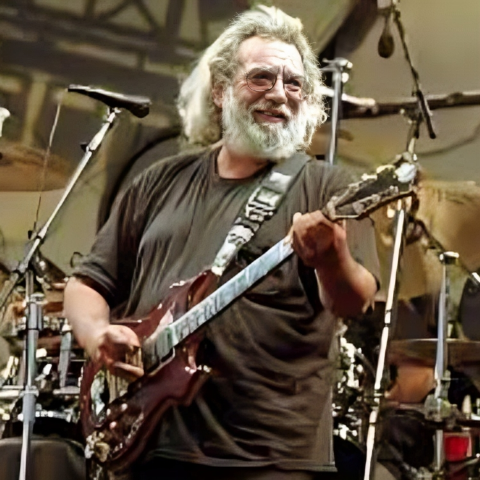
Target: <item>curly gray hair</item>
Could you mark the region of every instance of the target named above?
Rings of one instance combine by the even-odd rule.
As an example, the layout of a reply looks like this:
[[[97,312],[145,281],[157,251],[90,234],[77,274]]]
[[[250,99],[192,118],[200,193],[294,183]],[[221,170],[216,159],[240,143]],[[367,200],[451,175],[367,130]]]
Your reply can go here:
[[[237,52],[242,42],[250,37],[257,36],[267,39],[278,40],[295,46],[299,52],[303,62],[306,86],[308,94],[306,101],[309,106],[309,126],[307,130],[308,144],[317,126],[326,120],[326,115],[321,91],[323,85],[316,57],[302,30],[303,26],[300,20],[291,17],[275,7],[257,6],[256,8],[239,15],[208,49],[204,53],[194,69],[181,86],[177,104],[182,121],[184,134],[189,144],[209,145],[221,139],[221,116],[218,108],[214,105],[211,92],[213,85],[221,85],[225,87],[231,84],[238,65]]]

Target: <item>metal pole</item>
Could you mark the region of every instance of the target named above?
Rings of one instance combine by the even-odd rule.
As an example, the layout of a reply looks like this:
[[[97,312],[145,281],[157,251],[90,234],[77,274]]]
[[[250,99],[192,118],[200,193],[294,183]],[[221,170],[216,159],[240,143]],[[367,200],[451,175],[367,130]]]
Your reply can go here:
[[[374,404],[370,413],[366,444],[366,460],[364,476],[364,480],[369,480],[373,479],[374,470],[373,465],[374,449],[376,433],[376,427],[379,414],[380,405],[380,401],[383,397],[384,391],[383,385],[387,346],[390,333],[390,328],[392,321],[392,317],[396,303],[397,291],[397,279],[404,242],[404,235],[406,220],[406,212],[404,208],[399,208],[396,213],[396,220],[395,237],[386,303],[384,322],[380,343],[380,349],[376,372],[374,388]]]
[[[448,320],[449,280],[447,272],[448,265],[455,264],[459,257],[458,253],[452,252],[443,252],[439,255],[439,259],[442,265],[442,279],[438,305],[437,338],[436,360],[435,363],[434,376],[436,383],[436,387],[434,393],[428,396],[425,402],[425,413],[426,419],[439,423],[450,416],[452,408],[448,400],[448,390],[450,379],[447,369],[448,365]],[[444,432],[442,427],[436,429],[434,440],[435,445],[433,467],[436,478],[443,478],[444,459]]]
[[[38,341],[39,331],[42,327],[43,315],[41,302],[45,299],[43,294],[33,293],[33,272],[29,270],[26,277],[27,281],[27,300],[28,310],[26,330],[25,349],[26,352],[25,357],[25,381],[23,394],[22,415],[23,426],[22,433],[22,446],[21,451],[19,480],[26,480],[31,467],[30,462],[30,455],[31,437],[35,420],[36,404],[36,399],[38,395],[38,391],[35,385],[35,379],[37,374],[36,355]]]
[[[333,76],[332,80],[333,88],[331,123],[331,134],[326,159],[330,164],[334,164],[337,149],[338,139],[339,114],[344,82],[348,77],[346,72],[352,68],[352,64],[346,59],[340,57],[330,61],[325,59],[325,62],[330,66],[320,69],[324,72],[332,72]]]

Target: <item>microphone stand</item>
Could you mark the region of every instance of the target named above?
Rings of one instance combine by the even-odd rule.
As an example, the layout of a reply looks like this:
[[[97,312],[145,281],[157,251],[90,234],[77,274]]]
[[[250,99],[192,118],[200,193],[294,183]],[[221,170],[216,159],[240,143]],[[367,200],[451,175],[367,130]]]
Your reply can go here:
[[[391,318],[394,305],[396,306],[396,284],[399,261],[404,241],[404,233],[406,213],[404,208],[400,208],[397,212],[396,234],[389,285],[387,296],[384,327],[381,338],[379,358],[377,366],[376,377],[374,389],[374,404],[370,414],[366,448],[367,452],[364,480],[371,480],[373,476],[372,460],[374,449],[376,426],[380,405],[380,401],[384,393],[383,384],[387,343],[390,331]],[[430,138],[434,139],[436,136],[431,118],[431,112],[420,84],[418,72],[413,65],[406,41],[406,36],[397,2],[393,2],[391,7],[394,21],[399,33],[405,57],[412,73],[414,85],[414,94],[417,98],[419,114],[412,115],[407,152],[411,161],[415,160],[414,149],[415,140],[419,138],[420,121],[424,119]],[[443,443],[443,431],[442,436]]]
[[[111,108],[102,126],[85,149],[85,153],[75,171],[69,181],[59,202],[50,216],[42,228],[34,235],[32,243],[27,253],[23,259],[12,273],[0,292],[0,310],[2,309],[18,282],[25,274],[37,250],[46,237],[48,230],[65,203],[93,155],[100,146],[107,132],[113,125],[115,119],[121,111],[119,108]]]
[[[428,131],[430,139],[435,139],[436,135],[431,118],[432,114],[427,101],[420,84],[419,74],[413,64],[406,41],[405,29],[401,20],[401,14],[396,1],[392,3],[392,11],[393,19],[398,31],[406,60],[410,68],[414,84],[414,89],[413,93],[417,97],[417,101]]]
[[[32,270],[26,272],[26,290],[28,311],[27,316],[25,347],[24,357],[25,361],[25,381],[22,397],[22,419],[23,423],[22,436],[22,442],[19,479],[23,480],[27,478],[28,468],[30,461],[30,454],[31,438],[33,431],[33,425],[35,421],[36,401],[38,394],[38,390],[35,384],[35,379],[37,374],[36,355],[39,333],[42,327],[43,311],[41,303],[44,297],[43,294],[33,293],[34,283],[34,274]]]
[[[379,356],[375,376],[373,406],[370,412],[366,443],[366,459],[364,476],[364,480],[372,480],[374,471],[373,462],[377,422],[379,417],[380,403],[384,395],[385,388],[384,374],[386,359],[387,346],[390,334],[390,329],[393,317],[396,313],[397,299],[397,280],[401,258],[405,241],[406,211],[403,205],[396,210],[395,229],[395,236],[388,289],[386,301],[384,321],[384,326],[381,334]]]
[[[334,164],[336,155],[338,134],[337,133],[339,121],[339,115],[340,103],[342,99],[343,88],[343,84],[348,78],[346,71],[352,68],[352,64],[348,60],[338,57],[333,60],[323,60],[329,65],[326,67],[321,69],[322,72],[332,72],[332,81],[333,85],[332,100],[331,131],[329,142],[329,147],[327,152],[326,159],[330,165]],[[329,458],[331,459],[331,463],[334,464],[334,453],[333,436],[332,434],[329,444]],[[331,406],[333,402],[333,385],[329,390],[329,400]],[[333,434],[333,423],[331,423],[330,426]]]
[[[397,312],[398,276],[401,259],[405,242],[405,236],[407,220],[407,214],[404,199],[398,203],[395,218],[395,235],[385,309],[384,320],[384,325],[380,339],[379,354],[376,370],[373,397],[373,403],[369,418],[366,443],[366,456],[364,476],[364,480],[373,480],[374,476],[374,454],[376,434],[376,428],[379,418],[379,413],[381,405],[381,401],[384,397],[385,389],[385,370],[387,349],[392,321]],[[416,156],[414,152],[415,141],[418,136],[418,132],[421,118],[417,115],[412,121],[407,149],[401,157],[412,164],[416,164]]]
[[[38,296],[33,293],[34,272],[31,263],[39,247],[46,238],[47,232],[75,186],[79,178],[85,169],[94,153],[98,150],[103,140],[113,124],[121,109],[116,107],[110,107],[106,118],[100,129],[87,146],[83,157],[74,173],[69,181],[59,202],[42,228],[34,235],[32,243],[24,258],[12,273],[0,292],[0,310],[2,309],[20,279],[26,276],[27,296],[29,303],[25,346],[26,372],[23,396],[23,407],[22,412],[23,428],[20,473],[19,480],[26,480],[29,471],[30,447],[30,441],[35,419],[36,399],[38,392],[34,384],[36,368],[36,350],[39,330],[42,317],[42,310]]]
[[[331,128],[331,132],[326,159],[332,166],[336,155],[338,140],[339,110],[342,97],[344,81],[348,80],[348,75],[347,71],[352,68],[352,64],[344,58],[338,57],[333,60],[324,60],[329,66],[321,69],[322,72],[332,72],[333,95],[332,100]]]

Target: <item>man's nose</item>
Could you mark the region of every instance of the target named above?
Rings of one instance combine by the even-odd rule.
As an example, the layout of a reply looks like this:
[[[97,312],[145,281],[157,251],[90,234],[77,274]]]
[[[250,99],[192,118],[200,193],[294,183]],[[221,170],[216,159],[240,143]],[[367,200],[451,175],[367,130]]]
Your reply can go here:
[[[273,88],[265,93],[265,98],[273,101],[277,103],[282,104],[287,103],[287,97],[282,77],[277,79]]]

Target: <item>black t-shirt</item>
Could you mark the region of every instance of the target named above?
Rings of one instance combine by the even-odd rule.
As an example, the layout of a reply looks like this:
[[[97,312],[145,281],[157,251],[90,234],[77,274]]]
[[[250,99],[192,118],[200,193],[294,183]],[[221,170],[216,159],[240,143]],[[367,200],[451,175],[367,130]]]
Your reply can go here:
[[[305,267],[294,254],[271,274],[257,284],[204,327],[207,358],[214,372],[190,406],[171,408],[164,417],[152,442],[155,446],[149,454],[210,465],[247,466],[276,465],[281,468],[314,470],[329,462],[331,404],[329,400],[331,363],[328,357],[335,327],[335,317],[321,306],[314,270]],[[258,182],[258,176],[240,180],[222,179],[216,173],[217,149],[161,160],[138,177],[117,203],[111,216],[100,232],[90,254],[74,274],[92,279],[113,309],[125,316],[140,316],[149,313],[167,294],[169,285],[193,277],[211,265],[240,209]],[[313,211],[323,207],[331,196],[343,188],[350,180],[343,170],[312,159],[305,166],[295,180],[274,217],[266,221],[253,239],[241,252],[224,277],[229,278],[288,233],[294,213]],[[378,277],[378,265],[371,222],[366,220],[347,224],[348,240],[353,257]]]

